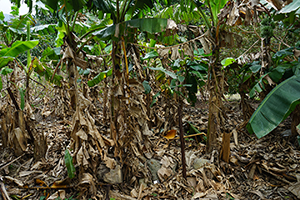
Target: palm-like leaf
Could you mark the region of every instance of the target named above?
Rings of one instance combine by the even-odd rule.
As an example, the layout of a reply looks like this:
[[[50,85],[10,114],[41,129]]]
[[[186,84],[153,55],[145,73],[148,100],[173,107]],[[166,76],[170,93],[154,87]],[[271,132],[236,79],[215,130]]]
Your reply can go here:
[[[19,55],[21,53],[31,49],[35,47],[35,46],[40,42],[35,40],[33,41],[18,41],[13,44],[12,47],[5,48],[0,51],[0,69],[5,66],[7,65],[7,63],[15,59],[15,57]]]
[[[128,27],[134,28],[138,28],[141,30],[139,31],[144,31],[152,34],[164,31],[168,28],[168,22],[170,22],[171,21],[167,19],[151,18],[144,18],[140,19],[136,19],[127,21],[123,23],[120,23],[116,25],[112,25],[107,27],[106,28],[99,31],[93,33],[93,35],[95,35],[101,39],[109,39],[113,36],[115,35],[116,30],[116,26],[120,26],[119,27],[120,30],[122,26],[123,30],[124,29]]]
[[[295,109],[296,105],[300,103],[300,75],[295,75],[280,84],[271,91],[261,103],[253,114],[248,123],[247,128],[250,133],[255,133],[258,138],[260,138],[268,134],[274,129]]]
[[[96,8],[104,12],[105,13],[114,13],[116,10],[116,8],[112,1],[98,0],[92,0],[92,2]]]

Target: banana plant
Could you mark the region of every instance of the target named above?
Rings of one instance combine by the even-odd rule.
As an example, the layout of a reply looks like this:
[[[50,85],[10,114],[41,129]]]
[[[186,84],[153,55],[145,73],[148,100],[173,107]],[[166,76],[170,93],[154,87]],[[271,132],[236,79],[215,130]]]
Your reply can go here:
[[[67,55],[65,50],[64,57],[75,64],[66,68],[73,68],[73,72],[69,71],[69,84],[71,88],[76,90],[77,84],[76,76],[75,72],[79,53],[93,43],[104,44],[101,48],[111,46],[111,61],[107,65],[108,67],[92,80],[88,82],[88,86],[93,86],[103,80],[107,80],[107,76],[111,76],[110,93],[111,102],[109,110],[111,115],[110,120],[110,130],[111,138],[114,142],[115,155],[119,151],[121,155],[124,150],[126,144],[122,145],[121,137],[126,137],[137,138],[137,134],[130,129],[122,129],[124,122],[116,120],[122,118],[127,120],[129,111],[133,106],[128,105],[124,99],[132,98],[134,94],[129,91],[128,87],[130,82],[129,75],[129,61],[127,55],[128,51],[135,47],[128,43],[131,42],[136,43],[137,37],[137,33],[146,31],[151,34],[162,32],[166,30],[170,25],[170,20],[162,19],[145,18],[142,11],[146,8],[150,8],[154,5],[151,0],[142,1],[130,0],[116,0],[112,1],[94,0],[90,1],[86,4],[82,1],[46,0],[42,1],[56,12],[60,20],[57,27],[58,33],[57,47],[63,45],[73,56]],[[89,18],[89,11],[96,13],[99,18],[95,19],[97,23],[92,24],[90,28],[86,25],[86,21],[82,22],[77,21],[85,12],[84,18]],[[129,120],[126,123],[129,127],[138,127]],[[75,132],[80,130],[80,125],[73,127]],[[71,105],[78,105],[78,103],[72,103],[73,95],[71,95]],[[139,51],[135,51],[136,57],[140,56]],[[78,151],[75,148],[74,152],[75,156]],[[76,91],[74,96],[78,95],[79,91]],[[83,143],[75,145],[81,147]],[[76,108],[76,113],[81,111]],[[143,134],[143,139],[147,140]],[[82,28],[80,29],[79,22]],[[77,36],[75,41],[75,35]],[[120,159],[124,157],[120,156]]]
[[[38,41],[37,40],[33,40],[31,41],[17,41],[12,44],[11,47],[6,47],[1,49],[0,54],[0,69],[7,66],[9,62],[14,61],[17,57],[20,54],[34,48],[38,43]]]
[[[300,103],[300,94],[298,89],[300,80],[299,75],[300,69],[299,56],[300,46],[299,40],[294,46],[277,51],[272,58],[272,65],[265,75],[268,75],[277,86],[270,91],[269,94],[265,97],[251,117],[247,125],[247,128],[250,133],[255,133],[258,138],[264,137],[277,127],[280,123],[290,115],[292,116],[291,130],[292,134],[292,139],[294,139],[297,134],[296,126],[300,123],[299,116],[300,108],[298,104]],[[279,11],[273,16],[273,20],[281,21],[284,26],[289,27],[294,27],[288,31],[290,32],[299,32],[299,28],[293,26],[293,24],[298,24],[299,22],[295,16],[299,11],[300,5],[298,1],[294,1],[285,7],[280,6]],[[258,91],[261,91],[261,87],[257,86]],[[294,60],[291,61],[290,57],[294,57]]]
[[[151,11],[151,15],[158,18],[168,18],[173,20],[178,24],[184,24],[186,25],[199,23],[203,22],[199,12],[196,8],[196,6],[193,2],[193,0],[182,0],[175,3],[171,5],[168,5],[172,1],[167,1],[167,6],[165,6],[162,4],[157,1],[159,0],[157,0],[154,7]]]
[[[272,59],[274,64],[270,71],[266,74],[272,79],[274,83],[278,84],[265,98],[253,114],[248,123],[247,128],[250,133],[255,133],[258,138],[260,138],[268,134],[273,130],[285,119],[295,110],[296,113],[299,112],[299,105],[297,108],[297,104],[299,104],[300,94],[299,89],[298,91],[300,80],[300,64],[299,60],[295,61],[287,61],[283,59],[288,56],[292,56],[299,57],[300,45],[299,41],[294,47],[290,47],[279,51],[274,54]],[[296,127],[299,123],[299,118],[293,115],[292,118],[292,135],[297,136]],[[262,90],[260,86],[256,86],[257,92]]]
[[[208,130],[207,151],[210,152],[215,149],[219,149],[217,144],[217,140],[218,134],[221,134],[222,120],[223,116],[222,109],[222,98],[224,90],[224,77],[221,66],[219,58],[220,54],[220,33],[225,25],[221,25],[219,22],[218,15],[227,2],[227,0],[205,0],[203,3],[199,1],[194,1],[206,27],[206,29],[212,38],[212,50],[211,48],[212,54],[210,64],[208,69],[209,85],[209,94],[210,92],[209,105]],[[204,11],[207,9],[208,13]]]
[[[40,75],[45,75],[47,80],[46,74],[52,73],[50,68],[44,66],[42,71],[41,66],[39,70],[36,69],[36,64],[31,65],[32,55],[28,52],[38,46],[40,40],[33,40],[30,38],[41,38],[41,35],[45,29],[48,34],[48,31],[53,32],[53,24],[49,25],[33,26],[35,27],[30,28],[31,24],[36,23],[32,16],[28,14],[21,16],[17,16],[11,19],[10,23],[4,21],[4,17],[3,12],[0,12],[0,34],[3,41],[2,48],[0,52],[0,69],[5,68],[3,72],[3,73],[7,75],[4,71],[9,70],[7,66],[10,62],[14,61],[18,62],[20,66],[24,71],[28,75],[30,75],[34,69],[40,73]],[[55,76],[54,82],[59,85],[61,77]],[[19,60],[26,59],[25,52],[27,52],[27,65]],[[0,79],[0,85],[3,83]],[[37,58],[33,59],[37,61]]]
[[[25,72],[26,72],[26,76],[30,74],[29,65],[30,67],[31,58],[30,53],[27,54],[28,58],[27,61],[28,63],[27,64],[28,68],[25,67],[22,62],[19,61],[17,57],[22,53],[27,51],[28,52],[36,46],[39,42],[38,40],[29,40],[29,38],[28,37],[27,41],[20,41],[18,40],[13,43],[12,43],[10,47],[8,46],[3,47],[0,52],[0,69],[2,68],[6,68],[6,69],[1,71],[5,72],[3,71],[8,71],[8,66],[7,66],[10,62],[15,61],[19,63],[21,63],[20,64]],[[24,93],[23,95],[24,90],[20,90],[21,94],[21,98],[24,95]],[[24,107],[24,103],[22,100],[21,106],[22,110]],[[2,87],[2,81],[0,78],[0,84]],[[9,35],[9,32],[6,34]],[[30,31],[31,30],[29,30],[28,35]],[[4,74],[7,75],[7,73]]]
[[[287,118],[300,102],[300,94],[299,90],[300,84],[300,73],[289,78],[281,83],[277,86],[267,95],[253,114],[248,123],[247,128],[250,133],[255,133],[258,138],[263,137],[268,134],[278,126],[283,120]]]

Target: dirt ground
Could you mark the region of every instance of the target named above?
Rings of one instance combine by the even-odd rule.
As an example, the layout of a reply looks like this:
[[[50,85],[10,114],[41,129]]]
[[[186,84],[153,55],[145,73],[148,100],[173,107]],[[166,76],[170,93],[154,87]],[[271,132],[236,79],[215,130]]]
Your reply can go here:
[[[153,181],[153,174],[148,174],[150,181],[139,173],[129,180],[123,171],[124,180],[122,184],[109,184],[98,180],[97,176],[93,173],[94,186],[97,190],[94,196],[89,195],[92,187],[90,182],[86,182],[85,187],[75,178],[70,181],[64,162],[65,149],[69,145],[70,121],[57,119],[54,115],[40,116],[40,109],[36,109],[37,128],[47,136],[47,142],[48,146],[45,158],[37,161],[33,159],[32,143],[28,148],[26,152],[20,156],[16,156],[12,149],[0,147],[0,175],[1,191],[0,200],[5,199],[5,193],[12,199],[123,199],[290,199],[300,199],[300,150],[295,146],[296,142],[290,142],[290,118],[286,119],[275,131],[258,140],[255,135],[249,135],[243,125],[242,115],[238,100],[232,100],[224,103],[227,108],[226,130],[231,133],[230,154],[229,164],[223,161],[215,150],[212,154],[205,154],[205,142],[203,136],[187,137],[185,141],[186,149],[185,149],[187,165],[187,180],[183,180],[182,173],[180,143],[179,139],[169,141],[154,130],[155,134],[150,139],[153,146],[154,156],[150,158],[159,162],[159,170],[151,173],[158,173],[158,181]],[[195,108],[185,105],[183,120],[186,134],[189,130],[189,124],[193,124],[200,132],[207,133],[208,103],[200,99]],[[149,160],[142,163],[143,167],[150,167]],[[253,106],[257,108],[258,102],[251,102]],[[222,135],[217,142],[222,143]],[[126,163],[122,169],[126,172]]]

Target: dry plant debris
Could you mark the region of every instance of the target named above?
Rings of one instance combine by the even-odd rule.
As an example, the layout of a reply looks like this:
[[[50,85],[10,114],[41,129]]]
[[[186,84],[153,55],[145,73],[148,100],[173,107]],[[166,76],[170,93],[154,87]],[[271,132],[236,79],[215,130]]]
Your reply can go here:
[[[288,141],[288,120],[273,133],[259,140],[252,136],[247,135],[240,126],[243,122],[238,114],[239,110],[237,102],[228,102],[227,106],[229,114],[227,120],[227,128],[231,134],[229,163],[224,162],[216,152],[206,156],[202,133],[191,137],[186,136],[186,151],[187,179],[182,178],[182,172],[180,148],[177,131],[170,129],[164,137],[158,130],[153,130],[156,134],[150,135],[150,141],[153,146],[153,151],[150,156],[143,160],[138,158],[139,152],[129,160],[126,168],[121,171],[122,163],[108,151],[107,154],[99,154],[99,149],[107,145],[111,145],[115,143],[105,136],[99,134],[99,130],[104,130],[103,125],[92,118],[87,109],[91,102],[80,95],[79,101],[82,106],[73,115],[73,120],[68,114],[59,119],[54,113],[58,113],[50,102],[59,101],[59,96],[51,100],[45,98],[43,108],[35,108],[45,111],[41,112],[33,111],[37,120],[36,126],[37,132],[43,132],[47,138],[47,150],[44,158],[37,161],[33,160],[33,150],[29,145],[24,153],[18,157],[8,148],[1,148],[0,180],[1,184],[1,194],[4,199],[40,199],[44,197],[48,199],[72,199],[104,199],[108,197],[118,199],[271,199],[300,199],[300,179],[299,166],[300,152]],[[207,126],[206,109],[206,103],[202,102],[197,104],[196,108],[184,106],[184,125],[186,133],[191,123],[199,130],[205,132]],[[81,179],[69,179],[64,159],[65,149],[74,146],[72,153],[77,152],[75,166]],[[88,165],[91,166],[92,171],[86,171],[80,174],[80,169]],[[97,166],[97,159],[101,159],[104,163]],[[82,144],[80,148],[75,144],[80,140]],[[132,177],[129,181],[127,175],[131,173]],[[46,114],[45,110],[52,111]],[[98,146],[94,139],[99,141]],[[138,117],[140,111],[136,111]],[[218,141],[222,143],[222,137]],[[41,117],[39,113],[44,113]]]

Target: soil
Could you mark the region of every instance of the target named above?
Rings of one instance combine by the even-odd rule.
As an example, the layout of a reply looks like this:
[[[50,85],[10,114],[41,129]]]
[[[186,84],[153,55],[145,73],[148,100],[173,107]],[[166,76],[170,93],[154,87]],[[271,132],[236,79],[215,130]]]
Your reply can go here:
[[[3,148],[1,142],[0,155],[0,175],[1,191],[0,200],[5,198],[4,192],[7,192],[11,199],[56,199],[64,193],[65,199],[137,199],[141,197],[145,199],[287,199],[291,200],[300,198],[299,194],[300,188],[300,170],[299,166],[300,154],[295,141],[290,142],[290,127],[291,119],[289,118],[279,125],[276,129],[266,136],[260,139],[253,135],[249,135],[243,124],[242,115],[238,100],[224,102],[227,109],[227,116],[225,130],[232,134],[235,129],[236,133],[231,135],[230,152],[230,163],[223,162],[217,152],[206,154],[204,136],[187,137],[185,141],[187,158],[188,180],[183,180],[182,173],[180,146],[179,140],[168,141],[157,132],[151,139],[155,153],[154,158],[164,163],[165,159],[172,158],[175,164],[170,176],[161,178],[157,183],[141,183],[145,179],[140,179],[140,184],[136,184],[134,180],[127,181],[126,176],[123,183],[113,185],[98,181],[94,177],[97,194],[93,197],[89,196],[89,185],[84,189],[78,186],[77,178],[69,180],[67,170],[63,162],[65,149],[70,143],[68,135],[70,131],[71,121],[58,119],[55,115],[41,116],[39,111],[35,112],[39,131],[43,132],[47,137],[48,148],[45,158],[37,161],[33,159],[32,144],[29,145],[27,151],[19,157],[15,155],[13,149]],[[193,124],[200,132],[207,133],[208,103],[201,98],[194,108],[185,104],[184,111],[184,124],[186,136],[189,129],[189,123]],[[196,169],[191,165],[196,158],[208,159],[211,163],[202,168]],[[260,102],[252,101],[251,105],[256,108]],[[220,145],[223,139],[220,135]]]

